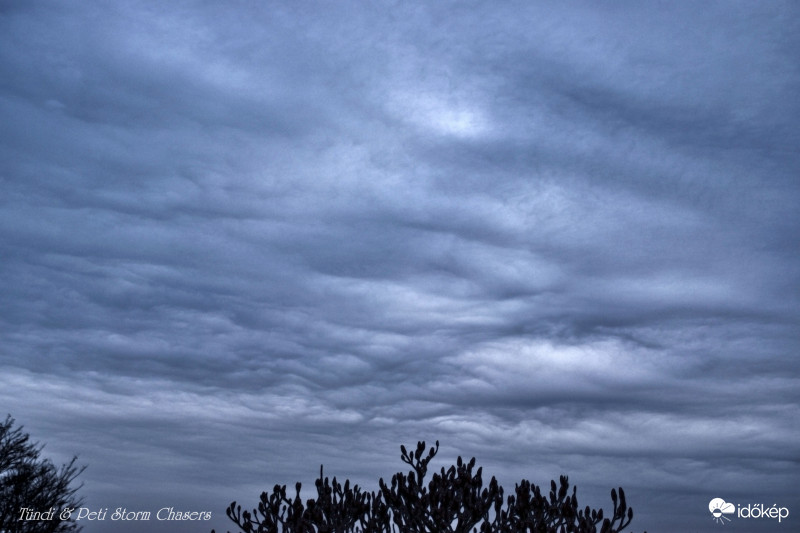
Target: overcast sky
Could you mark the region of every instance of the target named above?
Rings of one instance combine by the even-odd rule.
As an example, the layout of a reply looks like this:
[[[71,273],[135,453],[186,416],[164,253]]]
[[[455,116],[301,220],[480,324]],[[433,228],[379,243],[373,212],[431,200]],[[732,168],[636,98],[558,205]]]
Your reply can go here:
[[[707,508],[710,499],[789,506],[794,523],[800,518],[800,261],[800,8],[794,2],[426,2],[0,2],[0,414],[10,413],[61,462],[76,453],[87,466],[82,492],[90,508],[209,510],[214,519],[202,523],[86,524],[85,531],[233,531],[223,512],[232,499],[252,507],[263,489],[303,480],[309,498],[318,467],[375,491],[378,479],[403,469],[398,446],[439,439],[441,464],[473,456],[510,491],[521,477],[545,485],[562,473],[578,486],[579,503],[610,509],[609,489],[622,485],[635,512],[633,532],[718,531]],[[775,521],[736,521],[727,530],[777,532]]]

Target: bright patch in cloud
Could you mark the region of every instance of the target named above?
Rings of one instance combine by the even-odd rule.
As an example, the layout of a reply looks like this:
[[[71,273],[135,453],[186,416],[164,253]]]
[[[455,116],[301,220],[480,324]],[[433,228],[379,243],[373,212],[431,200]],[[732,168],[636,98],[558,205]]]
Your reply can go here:
[[[458,97],[444,96],[428,93],[410,94],[406,93],[395,98],[393,106],[395,112],[401,115],[404,120],[419,128],[438,135],[466,138],[477,137],[486,133],[488,129],[488,124],[484,115],[477,106],[458,101]]]

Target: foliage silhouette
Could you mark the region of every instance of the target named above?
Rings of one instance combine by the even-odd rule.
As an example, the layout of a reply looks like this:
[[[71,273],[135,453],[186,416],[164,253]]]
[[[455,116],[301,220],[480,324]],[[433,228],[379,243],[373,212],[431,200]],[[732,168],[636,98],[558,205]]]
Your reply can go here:
[[[9,414],[4,422],[0,423],[0,533],[58,533],[77,532],[83,529],[72,520],[61,520],[58,513],[66,507],[79,508],[83,501],[76,496],[80,486],[73,486],[74,479],[86,468],[75,465],[77,457],[58,468],[48,459],[39,458],[43,445],[31,441],[29,434],[23,432],[21,426],[14,427],[14,420]],[[23,507],[41,513],[56,509],[50,520],[20,520]]]
[[[399,472],[387,483],[380,479],[378,493],[368,493],[346,481],[343,487],[335,478],[323,477],[322,467],[316,483],[317,499],[308,499],[304,506],[300,496],[301,484],[296,483],[294,496],[287,495],[286,486],[275,485],[271,494],[262,493],[257,507],[251,511],[243,510],[234,500],[226,510],[227,516],[245,533],[619,533],[632,522],[633,510],[628,507],[623,489],[611,490],[613,509],[610,517],[605,517],[602,509],[579,508],[575,487],[570,491],[567,476],[561,476],[558,485],[552,480],[549,494],[544,497],[539,487],[524,479],[516,485],[514,494],[504,499],[504,491],[493,476],[484,488],[481,467],[475,469],[475,457],[467,463],[458,456],[457,463],[434,474],[426,485],[429,463],[438,452],[439,442],[427,451],[424,440],[411,452],[401,445],[401,460],[412,468],[407,474]]]

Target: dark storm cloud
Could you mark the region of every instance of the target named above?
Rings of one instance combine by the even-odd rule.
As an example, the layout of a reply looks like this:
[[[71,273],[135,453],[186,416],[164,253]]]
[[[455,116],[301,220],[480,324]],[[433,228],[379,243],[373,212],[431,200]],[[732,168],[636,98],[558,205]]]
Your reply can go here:
[[[140,3],[121,5],[7,4],[0,13],[0,92],[2,343],[0,402],[59,458],[78,452],[87,463],[86,492],[91,505],[157,509],[163,505],[206,506],[220,516],[228,500],[250,501],[275,482],[311,481],[324,461],[327,473],[353,477],[368,488],[400,467],[396,447],[419,439],[442,440],[442,461],[471,454],[509,485],[522,475],[541,483],[566,471],[594,505],[605,505],[605,490],[622,483],[648,531],[708,527],[705,505],[712,496],[797,503],[798,299],[798,118],[797,9],[789,4],[622,5],[541,7],[485,4],[228,4]],[[665,500],[699,512],[679,517],[658,507]]]

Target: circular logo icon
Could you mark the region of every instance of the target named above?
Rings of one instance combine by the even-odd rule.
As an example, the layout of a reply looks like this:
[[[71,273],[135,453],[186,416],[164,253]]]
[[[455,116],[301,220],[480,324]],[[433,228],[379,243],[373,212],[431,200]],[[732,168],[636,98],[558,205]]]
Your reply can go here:
[[[709,503],[709,509],[715,522],[723,524],[727,521],[730,522],[730,518],[724,515],[735,513],[735,508],[734,504],[726,502],[720,498],[714,498]]]

